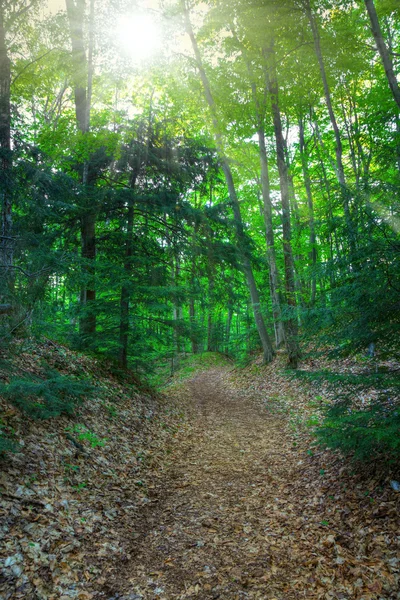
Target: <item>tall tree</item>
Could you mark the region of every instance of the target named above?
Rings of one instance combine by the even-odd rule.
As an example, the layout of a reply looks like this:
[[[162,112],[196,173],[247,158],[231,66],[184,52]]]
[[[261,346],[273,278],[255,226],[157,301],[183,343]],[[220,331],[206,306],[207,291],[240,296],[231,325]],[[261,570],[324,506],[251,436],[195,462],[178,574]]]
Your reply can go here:
[[[312,270],[311,279],[311,290],[310,305],[314,307],[316,296],[316,276],[315,272],[317,259],[316,236],[314,214],[314,205],[311,187],[311,181],[309,169],[308,158],[307,145],[305,137],[304,116],[300,113],[299,122],[299,146],[304,184],[306,191],[308,208],[309,228],[309,253],[310,265]]]
[[[273,360],[274,352],[261,310],[260,298],[252,268],[249,249],[245,234],[239,202],[230,165],[225,153],[224,142],[218,117],[216,105],[211,91],[211,87],[205,70],[195,35],[191,23],[188,10],[184,0],[182,0],[181,5],[185,20],[186,31],[190,39],[195,56],[197,66],[202,83],[206,100],[211,114],[216,144],[228,189],[229,197],[231,202],[234,215],[238,246],[241,256],[243,270],[245,275],[251,298],[253,312],[258,332],[263,349],[263,353],[265,362],[269,362]]]
[[[0,5],[0,191],[2,218],[1,223],[0,256],[0,264],[2,271],[1,276],[4,282],[4,275],[7,279],[10,275],[9,270],[13,263],[12,218],[12,175],[11,171],[12,167],[11,150],[11,110],[10,93],[11,71],[11,62],[7,51],[5,21],[5,12],[3,2]],[[2,294],[6,291],[2,289]]]
[[[356,238],[350,208],[350,204],[349,200],[350,196],[346,180],[343,159],[343,148],[342,139],[332,101],[331,92],[326,71],[324,58],[323,57],[319,29],[311,5],[310,0],[304,0],[305,8],[312,32],[316,57],[318,62],[321,78],[323,85],[325,100],[329,115],[330,120],[335,137],[336,173],[340,189],[342,200],[346,226],[348,239],[351,255],[354,261],[356,246]]]
[[[400,88],[394,71],[392,59],[382,33],[377,13],[374,2],[374,0],[364,0],[365,4],[371,24],[371,30],[384,67],[385,73],[394,99],[400,110]]]
[[[280,284],[280,277],[276,257],[275,240],[272,216],[273,212],[269,171],[269,163],[266,143],[265,128],[267,95],[266,82],[264,82],[263,97],[262,103],[260,102],[257,90],[257,84],[255,75],[251,60],[244,44],[240,41],[236,32],[234,23],[231,21],[229,26],[235,41],[243,56],[250,79],[251,94],[254,107],[255,121],[258,140],[260,167],[260,177],[267,252],[267,257],[270,276],[270,283],[273,313],[275,332],[275,337],[276,347],[279,348],[285,343],[285,327],[282,318],[282,311],[283,297]]]
[[[279,100],[279,92],[276,67],[276,58],[273,44],[264,52],[266,60],[266,74],[268,87],[270,95],[275,136],[277,157],[277,163],[279,175],[282,213],[283,247],[285,271],[285,286],[287,303],[291,313],[287,319],[286,334],[286,345],[289,361],[289,365],[293,368],[297,368],[300,352],[298,342],[298,323],[296,311],[295,274],[293,254],[291,239],[290,200],[289,177],[285,154],[285,148]]]
[[[90,128],[90,114],[91,108],[94,31],[94,0],[90,0],[89,33],[89,40],[88,59],[86,53],[84,35],[85,0],[66,0],[67,13],[69,22],[72,50],[73,80],[76,118],[79,130],[84,135],[88,133]],[[93,339],[96,332],[96,318],[94,308],[94,303],[96,299],[95,282],[96,239],[95,235],[96,223],[96,209],[93,194],[89,193],[89,160],[87,156],[82,165],[82,179],[83,193],[81,211],[81,250],[83,262],[83,281],[80,298],[83,311],[80,318],[80,333],[84,344]]]

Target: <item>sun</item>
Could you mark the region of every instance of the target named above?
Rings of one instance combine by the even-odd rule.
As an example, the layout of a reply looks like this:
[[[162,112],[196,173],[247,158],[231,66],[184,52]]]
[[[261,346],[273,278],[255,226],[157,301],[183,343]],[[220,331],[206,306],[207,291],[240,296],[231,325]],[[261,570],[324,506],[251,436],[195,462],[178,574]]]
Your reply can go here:
[[[161,30],[157,22],[148,14],[136,14],[134,15],[125,15],[118,20],[116,31],[117,40],[123,51],[127,55],[133,60],[138,61],[144,60],[151,57],[160,49],[162,40],[161,37]]]

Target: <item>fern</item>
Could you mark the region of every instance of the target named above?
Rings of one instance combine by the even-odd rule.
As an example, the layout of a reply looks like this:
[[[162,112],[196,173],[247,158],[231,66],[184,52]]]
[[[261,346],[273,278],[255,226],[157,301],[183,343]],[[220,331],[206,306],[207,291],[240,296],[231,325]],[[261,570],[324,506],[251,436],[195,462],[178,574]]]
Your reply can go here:
[[[29,378],[15,378],[8,384],[4,384],[0,386],[0,394],[8,400],[15,406],[34,419],[46,419],[56,417],[62,414],[73,415],[77,406],[83,403],[85,399],[93,393],[93,386],[87,381],[74,379],[70,377],[63,376],[55,372],[49,372],[45,380],[40,380]]]

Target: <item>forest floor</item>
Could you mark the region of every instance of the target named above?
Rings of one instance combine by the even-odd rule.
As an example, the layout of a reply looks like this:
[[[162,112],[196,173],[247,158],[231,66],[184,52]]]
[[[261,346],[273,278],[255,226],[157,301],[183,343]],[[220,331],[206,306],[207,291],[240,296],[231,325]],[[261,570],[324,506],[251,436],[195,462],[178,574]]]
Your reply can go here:
[[[267,367],[256,361],[241,369],[217,355],[206,355],[178,372],[160,396],[137,388],[135,381],[125,383],[102,364],[53,344],[22,347],[13,360],[13,369],[42,376],[43,364],[66,375],[83,374],[96,385],[96,395],[82,406],[73,420],[68,416],[41,422],[29,420],[0,398],[2,423],[22,444],[21,451],[2,461],[0,479],[0,599],[11,600],[168,600],[192,598],[197,600],[292,599],[386,600],[399,599],[400,546],[399,525],[400,494],[391,489],[390,479],[399,475],[370,470],[360,473],[349,460],[315,445],[312,430],[322,397],[309,383],[288,377],[282,356]],[[81,450],[70,441],[80,426],[92,434],[81,439]],[[305,370],[316,368],[312,362],[301,365]],[[355,369],[359,366],[341,364],[340,368]]]
[[[336,454],[309,448],[312,438],[299,421],[298,413],[303,408],[303,425],[314,393],[309,389],[285,378],[275,367],[257,367],[243,372],[224,366],[198,373],[189,380],[171,388],[169,394],[188,410],[188,425],[179,432],[170,451],[170,467],[161,474],[153,473],[152,499],[135,528],[135,539],[130,550],[130,558],[103,590],[103,598],[131,600],[166,600],[190,598],[231,600],[248,599],[400,599],[399,584],[400,548],[398,507],[400,498],[386,482],[350,472],[353,468]]]

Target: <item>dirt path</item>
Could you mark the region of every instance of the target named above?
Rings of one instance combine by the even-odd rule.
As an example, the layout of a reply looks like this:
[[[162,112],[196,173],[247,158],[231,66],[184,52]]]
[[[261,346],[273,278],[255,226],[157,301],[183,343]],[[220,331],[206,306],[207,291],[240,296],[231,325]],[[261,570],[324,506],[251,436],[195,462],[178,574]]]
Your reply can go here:
[[[286,435],[280,420],[273,420],[257,405],[243,399],[229,384],[226,371],[217,370],[196,376],[189,384],[194,406],[191,438],[183,444],[170,475],[168,496],[160,499],[149,511],[146,521],[147,530],[138,540],[136,552],[125,571],[131,586],[131,598],[172,598],[286,598],[298,596],[281,593],[293,565],[290,544],[279,544],[279,551],[274,550],[278,538],[290,533],[280,530],[279,535],[271,524],[271,502],[274,510],[278,508],[281,498],[277,497],[276,478],[289,478],[287,455],[280,449]],[[273,580],[279,581],[279,589],[273,584]]]
[[[266,599],[287,600],[303,598],[363,598],[398,598],[377,585],[373,564],[380,569],[378,557],[366,564],[366,556],[361,557],[362,569],[357,565],[359,550],[351,539],[346,541],[349,513],[337,515],[337,523],[344,523],[342,532],[333,537],[324,525],[323,518],[335,509],[327,507],[329,490],[313,490],[302,476],[302,464],[284,419],[269,414],[262,405],[239,393],[231,384],[228,372],[216,369],[196,376],[186,386],[192,405],[192,420],[188,435],[177,442],[170,471],[155,491],[155,500],[148,507],[139,531],[132,532],[135,537],[130,558],[119,574],[119,581],[123,582],[118,593],[111,589],[106,599],[143,600],[166,600],[190,598],[206,599]],[[387,572],[382,579],[393,577]]]

